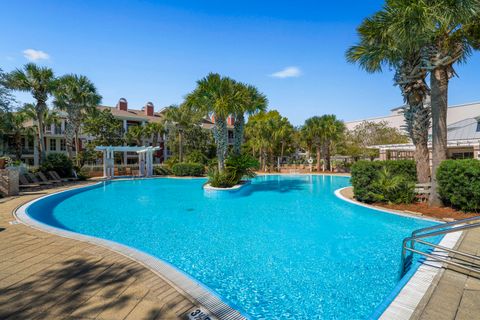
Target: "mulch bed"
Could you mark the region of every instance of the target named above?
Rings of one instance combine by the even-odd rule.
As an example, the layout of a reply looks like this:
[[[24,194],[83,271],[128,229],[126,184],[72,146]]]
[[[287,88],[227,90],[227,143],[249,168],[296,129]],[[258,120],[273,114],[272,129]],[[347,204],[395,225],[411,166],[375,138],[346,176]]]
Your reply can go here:
[[[467,213],[462,211],[459,211],[449,207],[428,207],[427,203],[423,202],[417,202],[419,203],[405,204],[396,204],[374,203],[375,206],[383,207],[389,209],[411,212],[415,212],[420,213],[425,216],[432,217],[439,219],[447,219],[445,220],[454,219],[456,220],[468,218],[476,216],[480,216],[480,213],[475,213],[471,212]]]

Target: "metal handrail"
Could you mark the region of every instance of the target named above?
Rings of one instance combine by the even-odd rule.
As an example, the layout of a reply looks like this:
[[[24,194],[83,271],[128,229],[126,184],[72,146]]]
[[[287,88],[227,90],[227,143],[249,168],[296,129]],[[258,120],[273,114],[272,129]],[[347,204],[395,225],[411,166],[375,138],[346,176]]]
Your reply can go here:
[[[447,264],[453,265],[460,268],[480,274],[480,264],[472,263],[475,268],[468,267],[448,259],[440,258],[425,252],[420,251],[415,249],[415,242],[452,253],[475,260],[480,260],[480,256],[473,255],[428,242],[420,239],[428,238],[441,235],[476,228],[480,228],[480,217],[473,217],[439,225],[424,228],[413,231],[411,236],[404,239],[402,243],[402,253],[401,257],[402,269],[402,277],[405,273],[406,265],[406,252],[416,253]],[[479,222],[471,223],[477,221]]]
[[[416,230],[412,232],[412,236],[414,236],[419,233],[430,230],[439,229],[441,229],[447,227],[461,224],[477,220],[480,221],[480,216],[475,216],[477,217],[473,217],[455,221],[450,222],[432,226],[419,229]]]

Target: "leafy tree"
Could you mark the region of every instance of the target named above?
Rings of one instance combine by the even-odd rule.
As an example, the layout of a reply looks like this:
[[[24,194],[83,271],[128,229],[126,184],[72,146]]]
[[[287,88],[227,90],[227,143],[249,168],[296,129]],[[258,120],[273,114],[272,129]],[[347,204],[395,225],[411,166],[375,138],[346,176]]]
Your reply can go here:
[[[23,147],[22,138],[28,138],[33,136],[34,132],[33,128],[26,125],[26,121],[29,119],[28,115],[20,110],[21,111],[15,112],[9,112],[4,114],[3,120],[5,121],[5,125],[4,129],[7,134],[13,137],[14,141],[15,149],[15,154],[16,160],[20,161],[21,159]]]
[[[52,94],[56,87],[56,79],[52,70],[46,67],[40,67],[32,63],[24,65],[23,69],[17,69],[9,74],[7,77],[7,86],[12,89],[26,92],[30,92],[36,101],[35,108],[36,117],[38,125],[39,146],[40,152],[40,161],[42,162],[45,158],[44,122],[43,116],[48,108],[47,103],[48,97]]]
[[[378,150],[369,148],[370,146],[389,144],[399,144],[408,142],[408,137],[396,128],[389,127],[387,122],[384,121],[376,123],[377,122],[364,121],[356,126],[354,129],[346,133],[344,137],[344,149],[342,153],[351,156],[356,160],[360,158],[368,158],[372,160],[378,156]]]
[[[331,170],[331,160],[330,162],[332,148],[333,144],[339,141],[343,134],[345,130],[345,126],[343,122],[337,119],[335,115],[324,115],[320,117],[321,121],[322,143],[322,153],[324,161],[326,165],[326,170],[329,171]]]
[[[310,151],[314,149],[316,150],[316,170],[320,172],[321,166],[320,160],[321,158],[322,140],[324,139],[322,129],[322,121],[319,116],[316,116],[306,119],[305,123],[301,130],[302,134],[305,138],[306,145],[308,150]]]
[[[0,134],[4,134],[7,129],[8,123],[8,115],[11,111],[15,101],[10,91],[6,86],[6,76],[0,68]]]
[[[84,121],[83,132],[92,136],[96,139],[92,142],[97,146],[101,145],[108,146],[115,146],[123,144],[123,134],[122,123],[113,116],[110,110],[106,109],[102,110],[95,109],[89,111]]]
[[[82,124],[87,112],[97,107],[101,102],[102,97],[97,92],[95,85],[86,77],[73,74],[69,74],[59,78],[57,87],[54,93],[54,104],[58,109],[67,112],[66,133],[66,144],[68,152],[70,158],[72,158],[72,148],[75,144],[75,156],[78,164],[78,153],[80,148],[79,141],[79,136]]]
[[[218,171],[222,173],[225,168],[225,159],[227,155],[228,145],[227,117],[239,110],[243,100],[238,88],[233,80],[227,77],[223,77],[215,73],[211,73],[197,82],[197,86],[194,91],[187,95],[185,101],[186,106],[203,114],[212,114],[215,120],[214,135],[217,146]]]

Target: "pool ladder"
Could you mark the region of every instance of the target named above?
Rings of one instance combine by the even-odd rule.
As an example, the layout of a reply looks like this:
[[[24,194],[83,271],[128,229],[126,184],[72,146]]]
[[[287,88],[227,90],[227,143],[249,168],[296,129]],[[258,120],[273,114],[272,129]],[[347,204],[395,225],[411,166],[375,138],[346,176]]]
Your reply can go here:
[[[449,248],[423,240],[423,239],[471,229],[480,228],[480,216],[478,216],[424,228],[413,231],[410,237],[405,238],[402,244],[401,267],[401,276],[403,277],[410,268],[412,264],[414,254],[418,254],[428,259],[444,263],[461,269],[468,272],[472,272],[480,275],[480,256],[474,255]],[[431,248],[425,252],[415,248],[416,242]],[[450,253],[455,255],[445,255]],[[432,250],[437,249],[436,252]]]

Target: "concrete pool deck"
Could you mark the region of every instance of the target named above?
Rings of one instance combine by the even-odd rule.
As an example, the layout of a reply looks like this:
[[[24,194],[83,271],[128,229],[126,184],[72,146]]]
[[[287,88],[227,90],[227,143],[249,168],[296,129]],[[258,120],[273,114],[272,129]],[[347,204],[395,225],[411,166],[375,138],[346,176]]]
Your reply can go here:
[[[35,192],[0,200],[0,319],[188,319],[188,314],[201,306],[190,297],[179,291],[167,281],[138,262],[121,254],[94,244],[65,238],[34,229],[16,221],[12,213],[19,206],[36,198],[66,189],[70,187],[60,187]],[[71,187],[77,187],[82,184],[77,183]]]

